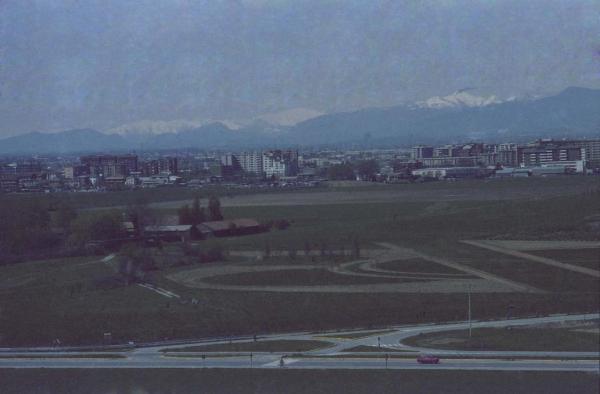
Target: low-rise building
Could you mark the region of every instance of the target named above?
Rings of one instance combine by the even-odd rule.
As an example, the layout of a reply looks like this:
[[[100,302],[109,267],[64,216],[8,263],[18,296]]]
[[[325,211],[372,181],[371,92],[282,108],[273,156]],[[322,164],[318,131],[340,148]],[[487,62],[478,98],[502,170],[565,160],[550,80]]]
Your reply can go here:
[[[412,171],[412,175],[417,177],[435,179],[439,180],[444,179],[470,178],[483,177],[489,175],[489,171],[483,168],[475,167],[449,167],[447,168],[431,168],[417,169]]]
[[[217,237],[245,235],[258,233],[264,231],[264,230],[260,223],[253,219],[232,219],[234,220],[211,221],[202,223],[198,225],[198,229],[203,236],[204,237],[208,237],[213,236]]]

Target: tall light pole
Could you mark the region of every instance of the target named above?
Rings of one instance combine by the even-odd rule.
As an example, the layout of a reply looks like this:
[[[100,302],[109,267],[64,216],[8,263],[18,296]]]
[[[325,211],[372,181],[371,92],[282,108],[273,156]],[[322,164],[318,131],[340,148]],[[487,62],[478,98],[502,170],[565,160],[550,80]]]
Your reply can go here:
[[[472,328],[471,309],[471,286],[469,283],[468,288],[468,312],[469,332],[469,338],[473,337],[472,336]]]

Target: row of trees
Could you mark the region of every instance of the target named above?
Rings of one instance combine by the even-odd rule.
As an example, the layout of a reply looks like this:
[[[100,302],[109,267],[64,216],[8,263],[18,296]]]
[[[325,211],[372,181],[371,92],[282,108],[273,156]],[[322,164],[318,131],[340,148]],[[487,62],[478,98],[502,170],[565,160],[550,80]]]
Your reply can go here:
[[[35,196],[29,196],[16,198],[12,196],[5,196],[0,203],[0,261],[7,261],[18,260],[18,256],[39,254],[48,249],[55,249],[62,245],[62,240],[72,232],[72,223],[77,217],[76,212],[69,204],[52,199]]]
[[[346,256],[351,256],[358,259],[361,255],[361,247],[359,239],[356,237],[350,240],[350,247],[343,244],[336,246],[323,241],[316,243],[312,243],[308,241],[304,241],[302,249],[304,256],[315,256],[317,255],[321,257]],[[290,244],[285,252],[286,256],[295,259],[300,249],[294,244]],[[268,242],[264,244],[263,254],[263,258],[268,258],[272,256],[273,252],[272,245]]]
[[[365,160],[358,162],[355,166],[350,163],[345,163],[331,166],[328,168],[327,175],[328,179],[333,180],[353,180],[358,175],[363,178],[370,178],[376,175],[379,171],[379,164],[374,160]]]
[[[196,225],[206,221],[216,221],[223,220],[223,216],[221,212],[221,206],[220,201],[216,196],[211,196],[208,201],[208,212],[205,212],[205,209],[201,205],[199,197],[195,197],[191,207],[186,204],[184,205],[178,210],[179,224],[187,224]]]

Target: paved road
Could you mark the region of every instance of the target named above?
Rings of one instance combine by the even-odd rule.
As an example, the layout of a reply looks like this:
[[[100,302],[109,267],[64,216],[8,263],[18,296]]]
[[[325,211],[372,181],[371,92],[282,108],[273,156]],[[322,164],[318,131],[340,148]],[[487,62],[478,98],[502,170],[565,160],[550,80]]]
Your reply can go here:
[[[521,370],[544,371],[583,371],[599,373],[598,361],[592,360],[572,360],[568,361],[548,360],[520,360],[510,361],[483,359],[450,359],[444,360],[438,365],[420,365],[413,359],[399,359],[389,358],[386,364],[384,357],[376,358],[309,358],[286,358],[283,368],[298,369],[437,369],[464,370]],[[205,359],[197,358],[173,358],[167,357],[145,358],[132,357],[125,360],[104,359],[100,360],[84,359],[60,359],[56,360],[36,359],[0,360],[0,368],[73,368],[77,369],[118,368],[227,368],[280,368],[278,356],[257,356],[253,357],[252,367],[249,356],[239,357],[209,357]]]
[[[424,332],[442,331],[467,328],[469,323],[459,322],[449,324],[396,327],[387,333],[365,331],[366,337],[353,339],[340,337],[341,333],[322,335],[307,333],[278,334],[261,337],[260,341],[277,339],[294,340],[318,339],[332,342],[332,346],[295,355],[278,352],[269,353],[227,352],[202,354],[198,353],[176,353],[169,350],[195,344],[139,347],[130,351],[119,352],[115,351],[106,353],[119,354],[119,358],[74,358],[87,353],[83,352],[49,351],[43,352],[25,352],[21,349],[0,349],[0,368],[251,368],[281,368],[280,361],[284,359],[284,368],[303,369],[438,369],[461,370],[524,370],[547,371],[583,371],[600,373],[599,352],[476,352],[423,349],[405,346],[400,343],[402,339]],[[600,314],[566,315],[496,321],[474,322],[472,327],[498,327],[600,319]],[[431,352],[441,356],[442,362],[438,365],[420,365],[415,360],[417,352]],[[342,350],[360,345],[373,346],[381,345],[383,353],[346,353]],[[229,340],[221,340],[203,341],[197,344],[211,344],[228,343]],[[444,358],[452,355],[464,357],[460,359]],[[386,362],[385,356],[386,348],[390,356]],[[512,361],[498,358],[515,357]],[[534,359],[554,357],[557,359]],[[517,359],[524,356],[531,359]]]

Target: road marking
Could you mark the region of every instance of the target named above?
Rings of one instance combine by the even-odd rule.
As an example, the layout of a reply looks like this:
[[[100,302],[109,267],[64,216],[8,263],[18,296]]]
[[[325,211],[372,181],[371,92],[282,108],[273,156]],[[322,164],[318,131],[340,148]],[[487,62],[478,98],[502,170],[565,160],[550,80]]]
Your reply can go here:
[[[276,359],[277,360],[261,365],[264,367],[285,367],[299,361],[298,359],[294,359],[284,358],[284,363],[285,364],[281,365],[281,360],[280,358]]]
[[[112,260],[115,256],[115,254],[110,254],[100,260],[104,263],[106,263]]]
[[[152,286],[146,283],[138,283],[138,286],[148,289],[168,298],[181,298],[180,296],[168,290],[161,288]]]

